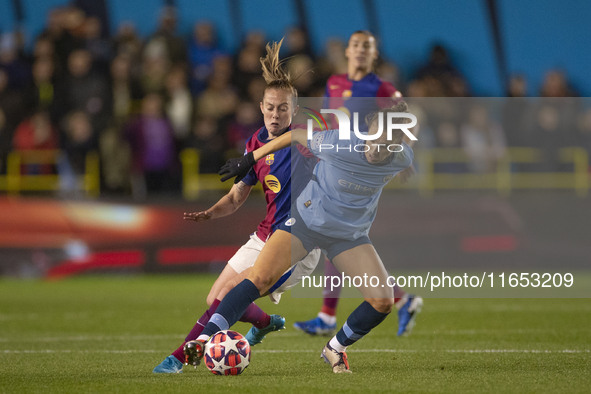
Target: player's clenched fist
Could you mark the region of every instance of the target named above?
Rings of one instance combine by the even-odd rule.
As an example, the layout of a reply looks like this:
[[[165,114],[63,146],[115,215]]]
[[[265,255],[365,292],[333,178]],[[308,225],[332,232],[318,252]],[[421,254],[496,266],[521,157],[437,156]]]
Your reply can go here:
[[[249,172],[252,167],[256,162],[253,155],[253,152],[249,152],[243,156],[239,158],[233,158],[228,160],[222,167],[218,173],[221,177],[221,181],[223,182],[233,177],[236,177],[235,183],[237,183]]]

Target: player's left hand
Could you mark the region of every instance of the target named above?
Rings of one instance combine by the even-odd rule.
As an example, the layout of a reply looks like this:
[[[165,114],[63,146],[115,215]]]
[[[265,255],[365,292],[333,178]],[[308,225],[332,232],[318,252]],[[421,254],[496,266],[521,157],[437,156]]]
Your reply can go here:
[[[198,222],[207,220],[211,219],[212,215],[211,212],[205,211],[201,211],[199,212],[191,212],[189,213],[185,212],[183,216],[184,221],[185,220],[190,220]]]
[[[234,184],[235,183],[239,182],[250,170],[256,162],[254,158],[253,152],[248,152],[247,154],[239,158],[233,158],[228,160],[222,167],[218,173],[221,177],[221,181],[223,182],[233,177],[236,177]]]

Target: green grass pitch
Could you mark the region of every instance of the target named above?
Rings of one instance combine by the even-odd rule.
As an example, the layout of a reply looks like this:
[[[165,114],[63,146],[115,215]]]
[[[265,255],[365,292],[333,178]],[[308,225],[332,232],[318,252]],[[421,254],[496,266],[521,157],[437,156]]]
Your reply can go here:
[[[82,392],[127,393],[252,392],[263,393],[348,391],[430,392],[589,392],[591,385],[591,302],[587,299],[427,299],[412,336],[396,338],[397,317],[393,315],[366,337],[350,348],[348,353],[353,375],[336,375],[320,360],[320,351],[327,339],[323,337],[308,337],[292,328],[293,321],[314,317],[321,300],[293,298],[288,292],[278,306],[265,299],[259,304],[270,313],[281,313],[288,319],[287,330],[270,334],[263,343],[253,348],[251,364],[242,376],[213,376],[202,364],[199,368],[186,367],[182,375],[153,375],[151,370],[180,343],[206,305],[204,300],[214,276],[193,274],[181,276],[113,276],[85,277],[53,282],[0,280],[0,393],[78,393]],[[339,323],[356,307],[360,299],[343,299],[339,312]],[[234,328],[244,334],[249,327],[241,323]]]

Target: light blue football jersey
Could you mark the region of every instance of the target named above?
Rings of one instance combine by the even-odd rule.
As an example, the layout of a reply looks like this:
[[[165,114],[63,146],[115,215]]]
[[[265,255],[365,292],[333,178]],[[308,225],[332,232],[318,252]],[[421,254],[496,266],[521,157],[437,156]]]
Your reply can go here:
[[[385,163],[371,164],[367,161],[363,152],[355,152],[355,145],[371,144],[371,141],[364,141],[351,134],[351,140],[339,140],[338,130],[314,132],[312,139],[308,141],[309,150],[320,159],[314,169],[314,176],[297,199],[296,204],[299,213],[309,229],[330,237],[353,240],[368,234],[377,212],[378,201],[384,186],[399,172],[412,164],[414,153],[408,145],[403,143],[403,151],[393,154]],[[330,150],[330,145],[335,146]]]

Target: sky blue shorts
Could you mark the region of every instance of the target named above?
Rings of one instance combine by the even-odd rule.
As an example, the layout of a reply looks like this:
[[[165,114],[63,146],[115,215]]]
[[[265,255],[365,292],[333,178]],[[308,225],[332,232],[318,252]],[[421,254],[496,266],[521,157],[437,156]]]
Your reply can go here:
[[[292,206],[291,213],[291,218],[279,225],[279,229],[289,232],[300,240],[308,253],[317,247],[326,251],[327,257],[331,260],[336,256],[345,251],[363,244],[372,244],[368,236],[363,236],[353,240],[330,237],[309,229],[304,222],[295,206]]]

